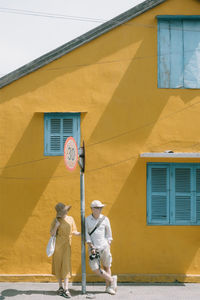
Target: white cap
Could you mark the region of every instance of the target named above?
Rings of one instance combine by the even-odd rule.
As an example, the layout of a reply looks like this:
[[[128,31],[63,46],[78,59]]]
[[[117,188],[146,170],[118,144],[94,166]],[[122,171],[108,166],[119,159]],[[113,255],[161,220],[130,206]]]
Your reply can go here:
[[[93,200],[91,203],[90,207],[92,208],[97,207],[104,207],[105,205],[100,202],[102,201],[97,200]]]

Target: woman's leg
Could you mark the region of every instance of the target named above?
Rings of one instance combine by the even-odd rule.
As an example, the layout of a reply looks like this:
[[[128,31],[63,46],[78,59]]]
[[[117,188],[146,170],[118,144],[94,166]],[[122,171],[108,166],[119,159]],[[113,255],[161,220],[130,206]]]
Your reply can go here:
[[[59,286],[60,287],[58,288],[63,287],[62,284],[62,279],[58,279]]]
[[[68,290],[68,286],[69,280],[67,276],[64,280],[64,290]]]
[[[62,283],[62,279],[58,279],[59,289],[57,290],[57,294],[60,295],[62,295],[63,291],[64,291]]]
[[[71,298],[71,295],[68,289],[68,286],[69,280],[67,276],[64,280],[64,290],[62,296],[64,296],[66,298]]]

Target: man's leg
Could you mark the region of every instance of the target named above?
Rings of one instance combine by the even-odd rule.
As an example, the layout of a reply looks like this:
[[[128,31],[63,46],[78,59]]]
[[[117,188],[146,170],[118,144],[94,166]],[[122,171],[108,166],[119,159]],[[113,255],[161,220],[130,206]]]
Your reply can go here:
[[[111,276],[111,268],[109,267],[107,267],[103,266],[103,269],[110,275],[112,279],[112,282],[110,282],[106,280],[106,288],[110,286],[111,286],[112,290],[113,288],[116,293],[117,288],[117,275]]]
[[[103,267],[104,271],[108,274],[109,274],[112,279],[112,281],[107,281],[106,279],[106,288],[110,287],[115,290],[116,290],[116,279],[112,276],[111,275],[111,270],[112,256],[110,251],[110,247],[109,246],[105,248],[101,253],[101,260]]]
[[[96,269],[92,271],[97,275],[98,275],[103,278],[105,279],[107,285],[107,281],[109,286],[112,281],[113,280],[110,274],[104,270],[100,270],[102,271],[101,273],[99,269]]]
[[[100,259],[102,263],[103,267],[104,266],[103,269],[100,269],[100,262],[98,259],[90,260],[89,261],[90,266],[93,272],[97,275],[103,278],[106,282],[106,292],[112,295],[115,295],[115,291],[112,286],[115,286],[113,285],[114,281],[113,278],[111,275],[110,264],[111,266],[111,256],[110,251],[106,251],[106,253],[102,253],[104,252],[100,253]],[[106,256],[107,258],[104,265],[104,262],[103,256]],[[105,267],[105,265],[109,266],[110,267]]]
[[[107,272],[106,271],[101,269],[101,271],[98,267],[98,269],[93,269],[93,272],[97,275],[103,278],[104,278],[104,279],[106,282],[106,292],[112,295],[115,295],[115,291],[112,287],[113,283],[113,279],[111,275]]]
[[[107,267],[103,266],[104,271],[111,276],[111,268],[109,267]],[[107,280],[106,281],[106,287],[107,289],[108,285],[109,287],[111,282]],[[111,278],[112,278],[113,277],[111,277]]]

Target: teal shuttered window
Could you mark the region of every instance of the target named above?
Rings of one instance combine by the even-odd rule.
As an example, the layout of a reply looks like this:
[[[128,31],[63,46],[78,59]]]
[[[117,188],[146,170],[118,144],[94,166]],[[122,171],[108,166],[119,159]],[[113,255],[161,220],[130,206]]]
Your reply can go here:
[[[158,16],[158,88],[183,88],[200,89],[200,16]]]
[[[200,225],[200,164],[164,163],[149,163],[147,166],[147,223],[154,225]]]
[[[78,146],[79,148],[80,146],[80,114],[78,113],[45,113],[44,116],[44,155],[49,156],[56,156],[63,155],[64,151],[64,145],[67,138],[71,136],[75,139]]]

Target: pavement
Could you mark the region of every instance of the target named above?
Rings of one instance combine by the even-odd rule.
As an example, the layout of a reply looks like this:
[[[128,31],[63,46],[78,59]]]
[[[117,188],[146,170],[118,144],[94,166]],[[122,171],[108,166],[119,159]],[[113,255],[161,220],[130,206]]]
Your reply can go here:
[[[72,296],[71,300],[100,299],[105,300],[109,299],[118,300],[133,300],[195,300],[200,300],[200,284],[194,283],[162,283],[152,284],[148,283],[144,284],[137,283],[129,284],[119,284],[116,295],[112,296],[105,293],[105,289],[104,285],[95,283],[96,284],[87,284],[86,294],[82,295],[82,289],[81,284],[70,284],[69,287]],[[65,298],[57,295],[56,292],[58,285],[55,283],[42,283],[20,282],[16,283],[10,282],[0,282],[0,300],[47,300],[61,300]]]

